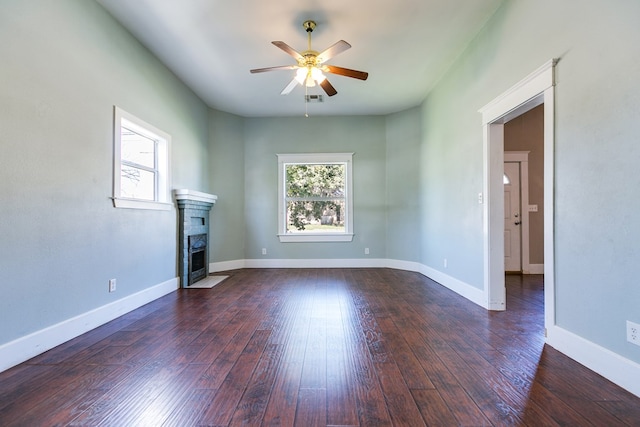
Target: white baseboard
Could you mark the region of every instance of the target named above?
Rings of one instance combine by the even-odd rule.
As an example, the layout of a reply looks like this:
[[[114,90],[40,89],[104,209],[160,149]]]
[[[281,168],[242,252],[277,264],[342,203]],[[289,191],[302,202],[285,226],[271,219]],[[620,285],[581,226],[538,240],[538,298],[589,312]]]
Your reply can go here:
[[[226,271],[239,269],[246,268],[245,260],[233,260],[231,261],[226,261],[213,263],[209,263],[209,273],[213,273],[222,271]]]
[[[209,263],[209,272],[217,272],[245,268],[377,268],[386,267],[386,260],[382,259],[247,259],[213,263]]]
[[[544,264],[529,264],[528,269],[523,269],[523,274],[544,274]]]
[[[10,368],[95,328],[167,294],[178,289],[179,285],[179,278],[174,278],[95,309],[4,344],[0,346],[0,372]]]
[[[384,267],[384,260],[376,259],[268,259],[264,260],[260,259],[249,259],[244,261],[246,262],[246,268],[369,268]]]
[[[637,396],[640,397],[640,364],[636,363],[592,342],[570,332],[558,326],[554,326],[547,329],[547,343],[557,350]]]
[[[391,259],[385,259],[385,267],[390,268],[408,271],[417,272],[423,274],[422,272],[424,265],[417,262],[408,261]]]
[[[479,305],[484,308],[488,308],[485,299],[483,290],[472,286],[468,284],[432,268],[417,262],[387,259],[386,261],[387,267],[410,271],[417,272],[433,280],[443,286],[453,291],[467,299]]]
[[[462,296],[472,302],[486,309],[490,309],[483,289],[477,288],[465,282],[459,280],[443,273],[430,267],[423,265],[420,273]]]

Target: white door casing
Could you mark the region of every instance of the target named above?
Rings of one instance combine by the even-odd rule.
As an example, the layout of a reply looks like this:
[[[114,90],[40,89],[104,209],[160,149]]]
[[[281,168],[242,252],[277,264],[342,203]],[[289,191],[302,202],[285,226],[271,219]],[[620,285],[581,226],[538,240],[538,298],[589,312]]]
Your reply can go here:
[[[504,169],[505,180],[504,187],[504,241],[505,271],[510,272],[521,272],[522,268],[521,255],[521,228],[522,220],[521,216],[520,187],[520,164],[516,162],[504,162]]]
[[[483,154],[484,170],[483,189],[485,202],[483,211],[484,257],[484,303],[488,310],[506,310],[506,295],[504,281],[504,190],[503,186],[504,166],[504,123],[524,113],[541,104],[545,105],[544,114],[544,263],[545,285],[544,289],[545,323],[546,328],[555,326],[554,201],[554,140],[555,117],[554,87],[555,83],[554,70],[557,59],[552,59],[478,111],[482,114],[483,132]]]

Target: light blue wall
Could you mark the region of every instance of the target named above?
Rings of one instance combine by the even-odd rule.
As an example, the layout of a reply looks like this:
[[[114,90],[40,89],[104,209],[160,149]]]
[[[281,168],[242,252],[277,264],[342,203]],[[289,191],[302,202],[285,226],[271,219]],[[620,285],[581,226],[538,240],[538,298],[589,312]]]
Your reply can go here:
[[[210,243],[209,262],[215,262],[241,260],[245,258],[244,250],[245,234],[244,201],[245,196],[244,137],[244,118],[235,115],[211,109],[210,118],[210,157],[209,162],[211,191],[219,197],[210,214]]]
[[[384,258],[386,253],[386,204],[385,118],[376,116],[355,116],[351,117],[250,118],[245,119],[244,135],[245,139],[245,258],[250,259],[274,258],[281,259],[364,258],[364,247],[370,248],[369,258]],[[277,216],[277,154],[311,152],[353,152],[354,238],[352,242],[312,244],[306,243],[280,243],[277,236],[278,223]],[[261,248],[267,248],[267,256],[261,255]]]
[[[478,193],[483,191],[482,169],[482,129],[476,107],[468,104],[467,95],[453,85],[451,88],[446,86],[448,80],[438,86],[422,105],[422,142],[419,153],[421,168],[420,199],[422,212],[421,225],[422,263],[479,289],[483,289],[483,206],[478,203]],[[466,76],[464,84],[468,86],[473,82],[472,76]],[[446,258],[448,267],[443,267]]]
[[[176,213],[113,208],[110,198],[112,194],[112,140],[113,106],[117,105],[172,135],[171,169],[174,186],[208,191],[208,108],[94,1],[74,0],[3,0],[0,17],[0,219],[0,345],[176,277]],[[117,292],[107,293],[109,278],[117,278]]]
[[[212,212],[212,236],[210,262],[250,259],[390,258],[407,261],[418,261],[420,253],[419,177],[420,173],[419,156],[421,138],[420,109],[415,108],[389,116],[285,118],[243,118],[214,110],[210,116],[211,162],[211,189],[220,198]],[[277,238],[277,153],[311,153],[315,152],[354,152],[354,210],[355,236],[352,243],[295,244],[291,243],[281,244]],[[364,254],[364,248],[370,248],[369,256]],[[267,248],[267,256],[261,253],[262,248]]]
[[[476,194],[482,190],[482,135],[479,109],[550,59],[558,57],[556,96],[555,264],[556,268],[557,320],[559,326],[586,339],[640,363],[640,348],[625,341],[625,319],[640,322],[640,292],[636,266],[640,257],[640,223],[637,219],[639,178],[637,163],[640,158],[640,92],[637,81],[640,74],[640,2],[633,0],[602,1],[598,0],[511,0],[502,7],[423,103],[423,125],[421,194],[423,206],[423,263],[442,269],[442,258],[449,258],[447,273],[477,287],[482,287],[482,217]]]
[[[364,117],[258,118],[244,118],[216,111],[210,115],[211,161],[211,190],[220,197],[212,213],[211,262],[257,259],[387,258],[408,261],[419,261],[420,249],[420,211],[419,195],[420,158],[415,153],[420,151],[421,134],[420,109],[415,108],[385,117],[375,116]],[[281,244],[277,238],[277,153],[310,153],[314,152],[354,152],[354,209],[355,237],[352,243],[295,244],[291,243]],[[369,256],[364,255],[364,248],[370,248]],[[267,256],[261,253],[262,248],[267,248]]]
[[[387,116],[386,121],[386,151],[387,173],[386,178],[387,188],[386,203],[387,225],[387,254],[386,258],[398,260],[418,262],[421,258],[421,237],[423,233],[421,223],[420,183],[421,167],[420,156],[422,135],[420,107]]]

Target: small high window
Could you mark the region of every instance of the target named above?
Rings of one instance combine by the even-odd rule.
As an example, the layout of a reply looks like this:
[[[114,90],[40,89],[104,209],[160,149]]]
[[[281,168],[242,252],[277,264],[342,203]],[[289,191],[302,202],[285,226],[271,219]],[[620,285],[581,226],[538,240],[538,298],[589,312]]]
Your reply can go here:
[[[167,210],[171,208],[169,201],[169,182],[168,157],[170,141],[170,136],[166,133],[115,106],[114,113],[114,179],[113,198],[115,207]]]

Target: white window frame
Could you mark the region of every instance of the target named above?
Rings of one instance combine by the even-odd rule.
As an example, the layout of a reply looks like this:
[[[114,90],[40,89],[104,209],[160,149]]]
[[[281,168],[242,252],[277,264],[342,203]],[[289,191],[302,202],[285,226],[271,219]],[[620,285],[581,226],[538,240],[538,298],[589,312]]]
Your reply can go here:
[[[173,208],[170,197],[169,157],[171,140],[171,136],[167,133],[114,105],[114,140],[113,150],[114,154],[113,163],[113,203],[115,208],[123,208],[157,210],[169,210]],[[155,147],[156,165],[154,169],[156,179],[154,200],[121,197],[121,171],[122,165],[121,142],[121,130],[123,126],[155,141]]]
[[[308,154],[278,154],[278,235],[280,242],[351,242],[353,238],[353,203],[352,180],[352,167],[353,153],[312,153]],[[287,232],[286,225],[286,164],[343,164],[346,166],[345,171],[346,175],[345,180],[345,231],[338,233]]]

